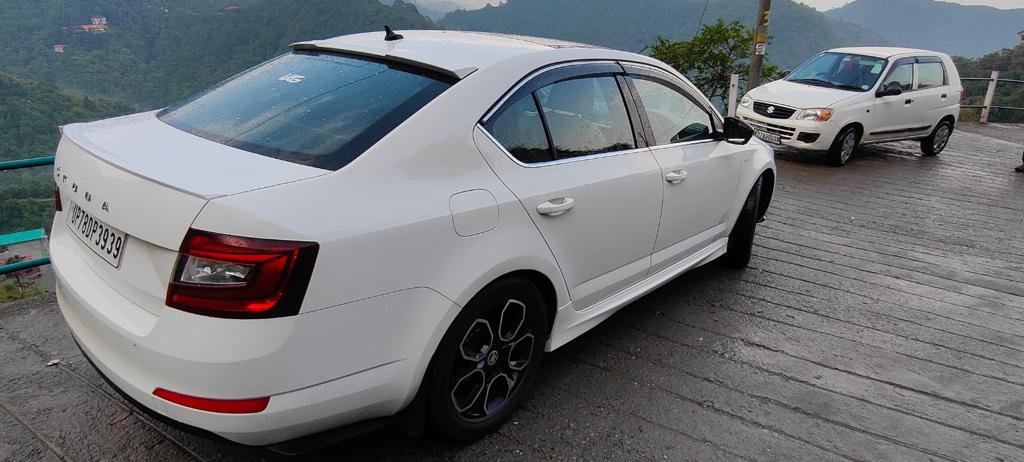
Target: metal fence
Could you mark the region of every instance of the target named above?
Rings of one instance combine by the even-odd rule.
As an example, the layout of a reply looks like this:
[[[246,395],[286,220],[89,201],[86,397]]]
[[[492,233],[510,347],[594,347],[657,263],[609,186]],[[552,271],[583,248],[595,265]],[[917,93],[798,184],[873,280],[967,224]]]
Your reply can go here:
[[[988,123],[992,109],[1005,110],[1024,111],[1024,108],[993,105],[997,87],[1000,83],[1024,84],[1024,80],[1004,79],[1000,79],[1000,71],[993,71],[991,77],[987,78],[961,78],[962,81],[988,81],[988,86],[983,105],[961,105],[961,109],[981,109],[982,111],[979,118],[979,122],[984,123]]]
[[[0,162],[0,172],[35,167],[53,165],[55,158],[54,156],[41,157]],[[41,266],[50,264],[50,259],[47,255],[36,259],[9,264],[0,266],[0,275],[3,275]]]

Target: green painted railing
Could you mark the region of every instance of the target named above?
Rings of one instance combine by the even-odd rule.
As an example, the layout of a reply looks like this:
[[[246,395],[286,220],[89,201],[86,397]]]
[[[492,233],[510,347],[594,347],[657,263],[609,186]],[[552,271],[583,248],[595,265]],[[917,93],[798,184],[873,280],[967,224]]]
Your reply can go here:
[[[12,170],[42,166],[53,165],[55,160],[54,156],[39,157],[0,162],[0,172]],[[36,267],[47,265],[51,263],[49,256],[26,261],[23,261],[11,264],[0,266],[0,275],[3,275]]]

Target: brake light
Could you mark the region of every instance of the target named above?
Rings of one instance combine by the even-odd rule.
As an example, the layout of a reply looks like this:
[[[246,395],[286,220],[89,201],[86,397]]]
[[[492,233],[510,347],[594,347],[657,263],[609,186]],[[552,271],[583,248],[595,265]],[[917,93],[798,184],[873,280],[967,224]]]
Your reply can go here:
[[[266,397],[245,399],[216,399],[196,397],[182,394],[161,388],[157,388],[153,393],[156,396],[176,404],[189,408],[212,412],[233,414],[256,413],[260,412],[266,409],[270,398]]]
[[[226,235],[190,229],[181,246],[175,270],[168,288],[166,304],[171,307],[207,316],[238,318],[269,318],[293,315],[298,313],[312,273],[319,246],[314,242],[271,240]]]
[[[60,195],[59,187],[54,183],[54,199],[55,211],[59,212],[62,211],[62,203]]]

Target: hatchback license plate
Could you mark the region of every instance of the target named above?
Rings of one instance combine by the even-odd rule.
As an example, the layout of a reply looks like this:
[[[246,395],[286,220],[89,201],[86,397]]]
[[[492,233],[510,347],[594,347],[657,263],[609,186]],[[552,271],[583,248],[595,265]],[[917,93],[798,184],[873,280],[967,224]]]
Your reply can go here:
[[[761,131],[756,131],[755,133],[756,137],[760,139],[769,143],[777,144],[781,144],[781,136],[777,134],[770,133]]]
[[[114,268],[119,268],[128,236],[124,232],[105,223],[87,212],[72,201],[71,206],[67,214],[66,225],[73,233],[95,253]]]

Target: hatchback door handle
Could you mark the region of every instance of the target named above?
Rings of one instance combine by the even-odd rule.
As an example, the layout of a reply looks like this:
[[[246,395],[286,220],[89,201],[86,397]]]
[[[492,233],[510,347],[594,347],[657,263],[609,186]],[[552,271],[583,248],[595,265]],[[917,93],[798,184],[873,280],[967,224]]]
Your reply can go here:
[[[537,211],[542,215],[553,217],[561,215],[565,213],[574,207],[575,201],[573,198],[567,197],[550,200],[540,204],[537,207]]]
[[[668,182],[672,184],[677,184],[681,182],[686,179],[688,174],[685,170],[676,170],[678,171],[673,171],[666,174],[665,177]]]

